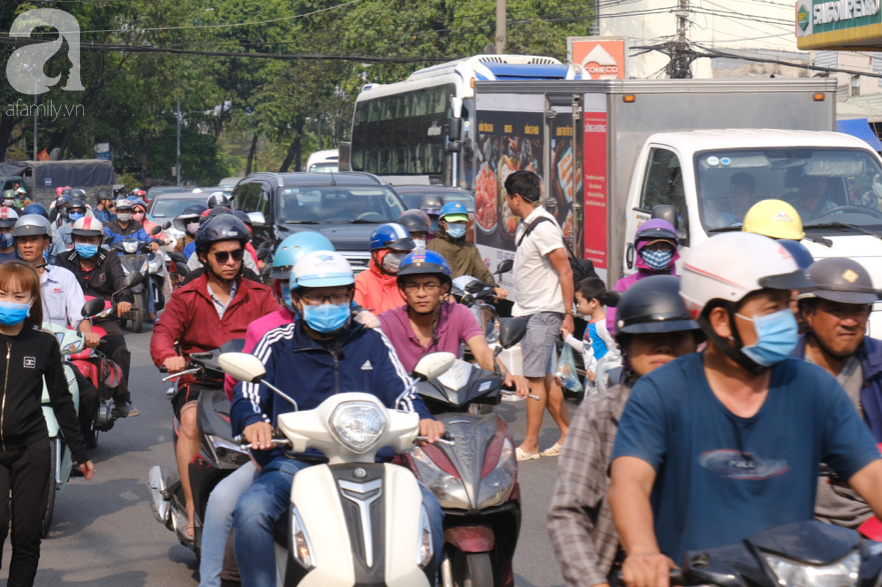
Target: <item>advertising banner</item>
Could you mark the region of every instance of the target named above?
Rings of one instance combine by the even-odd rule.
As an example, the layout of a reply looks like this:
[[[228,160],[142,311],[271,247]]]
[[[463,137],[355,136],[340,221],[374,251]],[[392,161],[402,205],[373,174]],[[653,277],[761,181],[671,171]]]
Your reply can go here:
[[[626,39],[619,37],[571,37],[567,38],[568,46],[568,57],[570,62],[579,64],[590,78],[595,80],[604,79],[625,79],[626,59]]]
[[[608,267],[608,224],[607,129],[607,114],[603,112],[585,112],[584,117],[584,258],[592,261],[600,276],[603,278]]]

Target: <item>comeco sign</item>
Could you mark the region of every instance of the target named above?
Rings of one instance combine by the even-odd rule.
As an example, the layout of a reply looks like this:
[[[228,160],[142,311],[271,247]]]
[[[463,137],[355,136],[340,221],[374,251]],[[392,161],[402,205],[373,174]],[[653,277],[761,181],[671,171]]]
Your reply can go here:
[[[586,37],[568,37],[569,56],[571,62],[580,64],[586,74],[592,79],[625,79],[625,40],[618,38]]]

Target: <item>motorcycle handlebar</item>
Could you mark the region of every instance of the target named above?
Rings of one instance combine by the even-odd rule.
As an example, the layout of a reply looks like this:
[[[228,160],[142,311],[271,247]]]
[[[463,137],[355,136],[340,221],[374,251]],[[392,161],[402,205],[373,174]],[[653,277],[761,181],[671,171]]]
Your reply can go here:
[[[501,392],[505,395],[516,395],[515,388],[514,386],[508,386],[502,385]],[[540,397],[536,395],[532,394],[528,394],[528,397],[537,401],[539,401]],[[531,392],[533,388],[529,388]]]
[[[688,586],[689,584],[683,570],[678,568],[679,569],[670,569],[669,581],[670,587],[681,586]],[[625,583],[623,579],[622,571],[620,569],[615,572],[616,583],[621,586],[624,587]]]

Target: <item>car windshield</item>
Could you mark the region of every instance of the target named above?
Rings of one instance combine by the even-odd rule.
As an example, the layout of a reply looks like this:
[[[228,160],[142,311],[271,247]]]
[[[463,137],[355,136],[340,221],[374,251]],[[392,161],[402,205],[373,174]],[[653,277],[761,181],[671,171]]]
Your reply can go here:
[[[317,163],[310,166],[308,170],[309,172],[322,173],[335,173],[339,171],[337,162],[327,162],[325,163]]]
[[[882,228],[882,199],[882,169],[873,155],[858,149],[787,148],[756,150],[729,150],[699,153],[695,155],[696,182],[701,222],[706,231],[715,232],[734,229],[742,224],[745,213],[757,202],[767,199],[785,200],[796,209],[805,227],[832,234],[842,230],[841,224]]]
[[[404,209],[399,199],[389,188],[378,186],[376,187],[351,187],[301,188],[284,187],[279,189],[280,212],[282,221],[286,223],[383,223],[396,221]]]
[[[453,202],[458,202],[463,204],[469,212],[475,212],[475,200],[474,196],[466,192],[460,193],[452,192],[435,193],[431,192],[419,193],[406,193],[400,195],[409,209],[418,209],[421,199],[427,195],[438,195],[445,204]]]
[[[173,218],[183,213],[184,209],[193,204],[206,204],[203,199],[188,197],[189,198],[159,197],[152,204],[150,214],[154,219],[165,218]]]

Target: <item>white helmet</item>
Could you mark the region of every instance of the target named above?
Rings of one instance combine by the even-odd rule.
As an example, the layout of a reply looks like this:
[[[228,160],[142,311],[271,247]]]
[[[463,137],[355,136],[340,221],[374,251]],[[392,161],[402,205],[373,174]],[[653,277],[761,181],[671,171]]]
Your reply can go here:
[[[316,251],[302,256],[290,271],[290,289],[294,290],[300,287],[318,288],[351,285],[355,283],[353,271],[348,261],[341,254],[331,251]]]
[[[70,232],[74,235],[91,237],[92,236],[104,236],[103,224],[97,218],[91,217],[83,217],[75,221]]]
[[[738,302],[750,293],[764,288],[777,289],[797,289],[813,287],[813,283],[807,279],[799,268],[796,261],[786,248],[776,241],[758,234],[742,232],[731,232],[716,236],[694,247],[689,253],[684,264],[680,287],[680,295],[694,319],[698,318],[711,301],[718,300],[733,303]]]
[[[199,188],[196,188],[192,190],[192,193],[200,194],[204,192]]]

